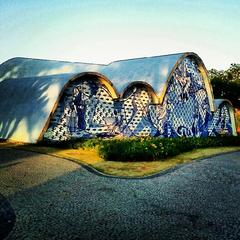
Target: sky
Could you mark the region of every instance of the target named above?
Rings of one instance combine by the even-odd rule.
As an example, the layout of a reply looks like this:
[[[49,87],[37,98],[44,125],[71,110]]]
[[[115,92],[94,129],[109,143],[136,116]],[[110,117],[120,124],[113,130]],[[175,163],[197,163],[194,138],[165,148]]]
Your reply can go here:
[[[240,0],[0,0],[0,63],[14,57],[24,57],[94,63],[101,63],[106,64],[112,61],[131,58],[152,56],[183,52],[195,52],[200,56],[208,69],[214,68],[219,69],[227,69],[231,63],[240,63]]]

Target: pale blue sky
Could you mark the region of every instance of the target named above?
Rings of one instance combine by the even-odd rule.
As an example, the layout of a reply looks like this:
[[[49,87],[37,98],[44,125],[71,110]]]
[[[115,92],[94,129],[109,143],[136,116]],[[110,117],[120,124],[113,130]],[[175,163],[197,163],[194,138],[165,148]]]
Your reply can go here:
[[[107,63],[115,60],[138,57],[166,54],[189,51],[197,53],[203,60],[207,68],[227,69],[231,63],[240,63],[240,0],[137,0],[0,0],[0,63],[10,58],[18,56],[37,58],[102,63]]]

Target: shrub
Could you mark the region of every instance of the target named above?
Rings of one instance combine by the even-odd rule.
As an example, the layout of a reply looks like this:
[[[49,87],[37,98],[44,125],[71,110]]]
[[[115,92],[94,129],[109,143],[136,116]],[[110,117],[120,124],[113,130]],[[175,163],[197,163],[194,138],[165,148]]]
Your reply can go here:
[[[181,153],[193,150],[199,148],[229,146],[240,146],[240,136],[236,137],[230,136],[221,136],[217,137],[209,137],[199,138],[195,137],[189,138],[150,138],[152,137],[144,138],[138,138],[108,139],[99,138],[89,139],[72,139],[68,141],[61,142],[43,143],[48,145],[50,144],[55,147],[64,148],[93,148],[97,147],[100,155],[102,157],[106,160],[117,161],[146,161],[163,160],[169,157],[175,156]]]
[[[169,157],[177,155],[181,153],[193,150],[193,149],[210,147],[225,146],[240,146],[240,137],[212,137],[198,138],[194,137],[194,138],[141,138],[117,139],[100,141],[99,150],[100,156],[107,160],[116,161],[144,161],[163,160]]]

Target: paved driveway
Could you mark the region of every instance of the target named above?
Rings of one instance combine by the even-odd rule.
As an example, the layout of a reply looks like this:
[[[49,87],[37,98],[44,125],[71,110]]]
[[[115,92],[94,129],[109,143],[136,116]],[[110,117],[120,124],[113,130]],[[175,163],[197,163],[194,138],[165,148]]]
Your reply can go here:
[[[0,158],[4,160],[0,167],[0,191],[9,201],[16,215],[16,221],[7,239],[85,239],[162,239],[166,240],[173,239],[218,239],[240,239],[240,152],[227,154],[221,156],[210,158],[185,165],[171,172],[146,179],[120,179],[103,177],[92,173],[72,162],[65,160],[45,155],[16,150],[0,149]]]

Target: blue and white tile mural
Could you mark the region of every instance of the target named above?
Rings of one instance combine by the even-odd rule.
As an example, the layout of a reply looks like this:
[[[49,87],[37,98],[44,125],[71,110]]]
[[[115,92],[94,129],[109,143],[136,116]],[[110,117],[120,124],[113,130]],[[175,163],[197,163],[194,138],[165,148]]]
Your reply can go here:
[[[226,101],[226,103],[221,104],[219,108],[217,110],[212,116],[212,118],[208,126],[209,136],[215,136],[219,134],[227,135],[231,135],[233,130],[232,127],[230,115],[229,110],[229,105]]]
[[[222,104],[216,112],[212,113],[210,109],[208,96],[202,76],[195,61],[190,58],[185,58],[178,66],[175,70],[168,84],[165,96],[162,104],[152,104],[152,95],[148,87],[142,84],[133,85],[123,94],[122,98],[117,99],[113,99],[107,87],[96,78],[90,77],[73,81],[64,92],[48,128],[44,135],[45,139],[60,141],[69,139],[73,137],[79,137],[88,138],[98,136],[107,137],[119,135],[126,136],[158,136],[162,137],[203,136],[215,136],[219,134],[232,134],[231,122],[229,110],[227,104]]]

